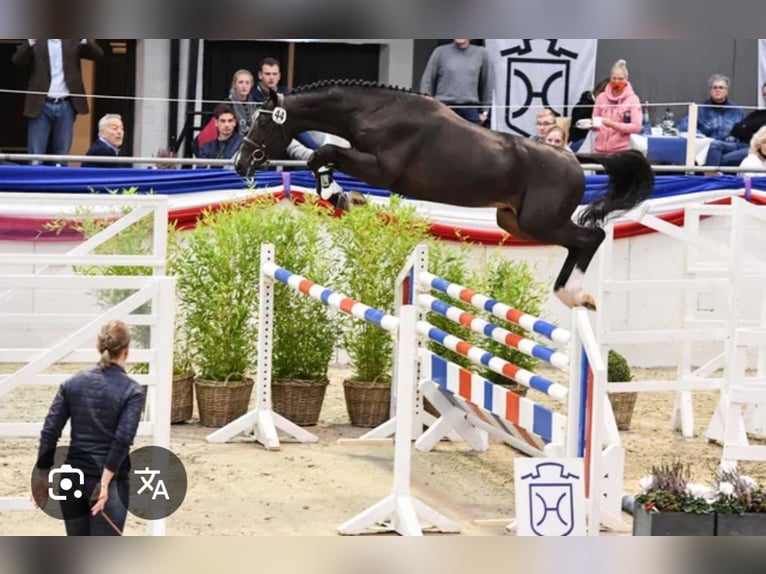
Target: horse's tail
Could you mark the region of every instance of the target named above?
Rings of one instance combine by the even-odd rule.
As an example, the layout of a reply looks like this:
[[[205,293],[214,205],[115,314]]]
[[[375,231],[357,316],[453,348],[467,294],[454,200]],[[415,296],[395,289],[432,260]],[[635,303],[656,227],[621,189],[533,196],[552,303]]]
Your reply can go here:
[[[638,205],[649,197],[654,187],[654,174],[647,159],[640,152],[632,150],[610,154],[576,154],[580,163],[596,163],[602,165],[609,177],[607,192],[585,208],[579,216],[579,225],[590,226],[600,226],[611,212],[628,210]]]

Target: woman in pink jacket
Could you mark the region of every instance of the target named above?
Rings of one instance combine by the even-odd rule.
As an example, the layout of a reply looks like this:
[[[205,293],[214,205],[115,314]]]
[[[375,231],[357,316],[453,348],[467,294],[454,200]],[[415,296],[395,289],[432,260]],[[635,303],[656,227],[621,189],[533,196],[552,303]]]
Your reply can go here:
[[[594,147],[596,153],[612,153],[630,149],[630,134],[641,132],[642,113],[640,101],[628,80],[629,76],[625,60],[619,60],[612,67],[610,81],[606,89],[597,97],[593,111],[593,129],[597,131]]]

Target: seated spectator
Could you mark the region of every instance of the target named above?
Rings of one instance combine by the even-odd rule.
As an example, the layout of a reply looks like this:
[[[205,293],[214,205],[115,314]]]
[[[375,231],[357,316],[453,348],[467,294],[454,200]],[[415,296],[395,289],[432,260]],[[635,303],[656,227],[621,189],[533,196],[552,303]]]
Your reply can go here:
[[[591,118],[593,114],[593,109],[597,96],[603,92],[609,82],[609,78],[604,78],[595,85],[593,89],[582,93],[576,105],[573,107],[571,115],[571,127],[569,132],[571,144],[571,148],[576,151],[582,144],[590,132],[589,130],[576,127],[578,121]]]
[[[766,126],[762,126],[753,136],[749,147],[749,154],[741,162],[740,167],[747,168],[766,168]],[[766,172],[747,172],[740,175],[755,177],[766,177]]]
[[[252,95],[254,80],[253,74],[248,69],[239,69],[233,75],[231,88],[226,100],[233,110],[237,120],[239,134],[243,137],[247,135],[252,124],[252,118],[258,106]]]
[[[709,80],[710,97],[703,101],[698,111],[697,132],[714,140],[709,149],[706,164],[716,166],[725,165],[724,161],[729,161],[733,165],[737,165],[742,158],[742,151],[747,149],[748,144],[731,135],[734,126],[742,121],[744,117],[743,110],[728,100],[730,81],[727,76],[720,74],[714,74]],[[688,131],[688,115],[679,122],[678,129],[683,132]],[[725,158],[726,155],[740,150],[739,160],[730,157]]]
[[[87,156],[115,157],[119,156],[120,151],[124,138],[124,129],[122,120],[120,115],[116,114],[107,114],[98,121],[98,136],[86,153]],[[90,162],[86,161],[81,163],[81,167],[129,168],[132,165],[126,163],[106,162]]]
[[[603,92],[597,96],[593,111],[593,129],[597,133],[594,146],[595,153],[612,153],[630,149],[630,135],[642,131],[642,113],[640,101],[628,80],[629,74],[625,60],[619,59],[612,67],[609,83]]]
[[[220,104],[214,111],[214,117],[217,134],[217,138],[209,142],[202,146],[197,157],[205,159],[231,159],[239,148],[242,141],[242,137],[237,128],[237,122],[234,110],[229,106],[225,104]]]
[[[556,124],[549,128],[544,137],[543,143],[562,150],[571,151],[568,144],[567,132],[563,126]]]
[[[556,114],[551,108],[543,108],[536,113],[536,121],[535,125],[536,129],[536,134],[530,137],[532,140],[542,144],[546,134],[550,129],[552,127],[556,125]]]
[[[752,138],[759,129],[766,125],[766,108],[753,111],[749,114],[740,122],[735,125],[732,130],[731,135],[741,142],[750,145]],[[739,165],[743,159],[748,155],[749,148],[744,148],[723,155],[722,165]],[[761,93],[764,107],[766,107],[766,82],[761,87]]]

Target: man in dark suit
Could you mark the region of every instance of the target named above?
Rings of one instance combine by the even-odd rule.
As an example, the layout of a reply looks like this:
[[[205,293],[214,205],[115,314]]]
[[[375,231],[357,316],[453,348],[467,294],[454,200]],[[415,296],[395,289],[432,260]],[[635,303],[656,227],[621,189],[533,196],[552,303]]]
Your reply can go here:
[[[19,45],[12,59],[15,65],[29,69],[30,75],[28,90],[33,93],[26,94],[24,114],[28,119],[28,154],[45,154],[48,149],[54,154],[68,154],[71,146],[74,122],[77,114],[88,114],[88,108],[81,70],[81,58],[99,60],[103,54],[101,49],[93,40],[81,39],[29,39]]]
[[[100,119],[98,124],[99,132],[98,136],[86,153],[87,156],[118,157],[124,138],[124,126],[120,115],[116,114],[107,114]],[[130,164],[111,162],[86,162],[81,163],[81,167],[117,167],[130,168]]]

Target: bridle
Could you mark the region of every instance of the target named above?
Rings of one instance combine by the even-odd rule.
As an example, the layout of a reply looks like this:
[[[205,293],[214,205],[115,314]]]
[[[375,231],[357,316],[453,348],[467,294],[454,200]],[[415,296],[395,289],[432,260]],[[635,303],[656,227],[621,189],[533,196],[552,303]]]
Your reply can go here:
[[[284,131],[284,125],[287,119],[287,112],[283,106],[284,98],[284,94],[277,94],[277,105],[271,110],[260,108],[254,112],[251,125],[255,127],[261,114],[267,114],[271,115],[272,121],[269,126],[268,131],[263,139],[264,142],[269,141],[273,135],[274,129],[280,129]],[[249,144],[253,149],[250,158],[250,166],[254,163],[261,163],[269,160],[265,143],[257,143],[250,139],[247,135],[243,137],[243,141]]]

